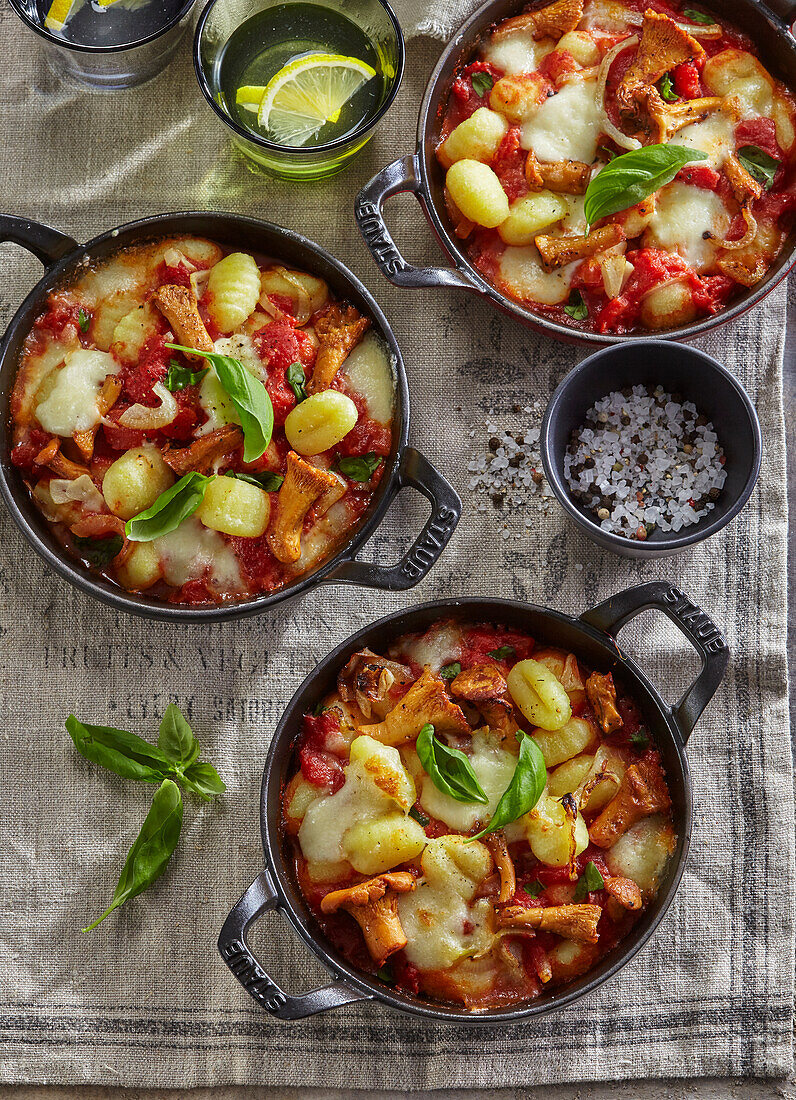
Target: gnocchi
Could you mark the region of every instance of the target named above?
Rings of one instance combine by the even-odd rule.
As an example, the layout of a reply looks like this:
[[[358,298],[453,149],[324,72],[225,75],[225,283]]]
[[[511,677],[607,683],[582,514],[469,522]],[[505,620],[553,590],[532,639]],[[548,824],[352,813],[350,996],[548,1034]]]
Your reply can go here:
[[[354,427],[358,418],[357,408],[353,401],[343,393],[333,390],[326,390],[309,397],[296,406],[289,414],[285,422],[285,433],[288,441],[296,452],[303,455],[318,455],[339,443]]]
[[[246,253],[230,253],[212,267],[207,285],[207,309],[211,319],[222,333],[229,333],[243,324],[257,306],[260,295],[260,271],[253,257]]]
[[[508,688],[512,698],[526,719],[534,725],[546,731],[559,730],[569,722],[572,713],[569,697],[558,679],[549,669],[539,662],[529,658],[514,665],[508,677]]]
[[[489,166],[473,159],[463,159],[454,163],[447,172],[446,185],[453,201],[465,217],[480,225],[490,228],[498,227],[509,215],[509,202],[498,177]]]

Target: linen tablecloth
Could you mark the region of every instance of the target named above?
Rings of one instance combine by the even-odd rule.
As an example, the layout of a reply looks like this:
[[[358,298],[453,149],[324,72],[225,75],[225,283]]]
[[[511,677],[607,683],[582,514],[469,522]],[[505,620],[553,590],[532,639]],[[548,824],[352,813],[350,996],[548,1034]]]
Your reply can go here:
[[[792,1063],[794,831],[786,672],[786,504],[782,390],[784,291],[700,345],[730,365],[748,388],[762,420],[765,451],[760,483],[740,518],[709,542],[667,561],[644,565],[603,553],[570,527],[556,504],[534,493],[521,513],[478,509],[467,466],[486,451],[489,420],[504,428],[532,427],[553,387],[584,353],[527,331],[471,296],[447,291],[398,292],[379,277],[353,225],[352,202],[357,189],[385,162],[412,147],[417,105],[439,46],[428,41],[411,43],[406,82],[396,105],[360,159],[338,180],[298,186],[250,175],[196,89],[186,44],[168,72],[147,87],[108,97],[62,87],[42,65],[35,37],[6,9],[0,15],[0,32],[9,64],[1,76],[6,140],[0,163],[1,208],[51,223],[80,239],[142,215],[189,208],[231,210],[272,220],[310,235],[352,267],[382,303],[405,353],[413,404],[412,438],[461,491],[466,511],[449,549],[427,580],[405,595],[326,586],[259,618],[212,626],[172,626],[121,615],[75,592],[46,569],[6,517],[0,514],[0,651],[5,689],[0,744],[5,816],[0,854],[0,1082],[98,1083],[183,1088],[229,1082],[336,1087],[492,1087],[610,1078],[787,1073]],[[263,866],[258,829],[258,788],[271,732],[295,687],[328,649],[380,614],[435,597],[468,594],[514,596],[577,613],[626,586],[659,577],[674,580],[724,628],[733,658],[726,680],[689,743],[696,813],[692,850],[680,893],[651,944],[609,984],[571,1008],[526,1024],[480,1030],[427,1025],[366,1004],[289,1025],[272,1021],[238,986],[216,953],[217,932],[231,904]],[[88,935],[78,930],[105,907],[153,789],[118,779],[78,758],[62,724],[68,712],[152,736],[167,701],[182,706],[230,789],[215,807],[187,802],[179,849],[160,882]],[[679,635],[657,617],[622,635],[671,700],[694,672],[694,658]],[[268,917],[253,938],[266,963],[291,992],[324,980],[326,974],[277,917]],[[393,561],[425,517],[425,506],[404,493],[366,552],[375,559]],[[442,262],[424,222],[408,198],[390,207],[397,239],[416,260]],[[25,253],[3,246],[0,305],[4,322],[40,272]],[[407,29],[426,16],[397,4]]]

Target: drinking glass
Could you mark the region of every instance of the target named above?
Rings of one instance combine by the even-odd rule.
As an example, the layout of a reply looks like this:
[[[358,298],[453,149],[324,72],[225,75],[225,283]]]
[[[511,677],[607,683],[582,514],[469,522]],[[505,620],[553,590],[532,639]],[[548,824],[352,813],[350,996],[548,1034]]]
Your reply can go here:
[[[285,4],[286,0],[210,0],[199,18],[194,41],[194,64],[199,85],[209,104],[231,131],[233,144],[247,157],[251,167],[281,178],[307,180],[331,176],[339,171],[370,140],[377,125],[394,100],[403,76],[405,51],[403,35],[397,19],[386,0],[310,0],[314,4],[344,16],[364,32],[378,57],[381,79],[380,100],[375,110],[354,131],[322,144],[292,147],[277,144],[241,125],[234,116],[234,103],[230,103],[221,78],[224,50],[234,32],[246,21],[259,14]]]

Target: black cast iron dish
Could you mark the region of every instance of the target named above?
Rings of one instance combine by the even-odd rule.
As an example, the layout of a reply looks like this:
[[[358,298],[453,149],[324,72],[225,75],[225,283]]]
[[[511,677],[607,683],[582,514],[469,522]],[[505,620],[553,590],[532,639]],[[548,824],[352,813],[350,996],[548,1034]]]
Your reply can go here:
[[[57,573],[85,592],[117,608],[156,619],[218,621],[262,612],[284,599],[327,581],[398,591],[411,588],[425,576],[443,552],[461,516],[461,502],[456,492],[420,452],[409,445],[409,394],[401,352],[386,318],[366,288],[347,268],[319,246],[290,230],[262,221],[227,213],[190,212],[161,215],[126,224],[93,239],[83,246],[55,229],[17,217],[0,214],[0,240],[18,243],[39,258],[47,269],[44,277],[28,295],[13,318],[0,345],[0,421],[4,431],[0,456],[0,491],[13,518],[32,546]],[[363,520],[336,555],[282,590],[239,602],[204,608],[164,604],[142,594],[128,593],[102,577],[89,572],[63,549],[34,503],[18,471],[10,464],[9,400],[22,344],[37,315],[44,309],[48,293],[73,275],[78,265],[103,259],[121,248],[174,234],[194,234],[261,252],[323,277],[340,299],[349,300],[372,319],[374,329],[386,343],[393,358],[396,399],[392,448],[378,492]],[[418,490],[431,502],[432,512],[418,538],[395,566],[357,562],[356,554],[381,521],[397,493],[406,486]]]
[[[492,25],[531,6],[521,0],[486,0],[458,30],[441,56],[427,84],[418,119],[416,151],[390,163],[360,190],[355,203],[355,215],[361,232],[384,277],[401,288],[454,287],[474,292],[527,326],[564,341],[593,347],[626,342],[635,336],[582,332],[532,312],[497,290],[475,270],[451,228],[444,201],[444,173],[434,156],[449,91],[456,69],[470,59],[478,40]],[[763,62],[786,83],[792,83],[796,72],[796,42],[790,28],[796,17],[796,0],[735,0],[713,6],[750,35]],[[382,213],[385,200],[405,191],[415,194],[436,236],[454,266],[447,268],[415,268],[402,256],[390,234]],[[732,320],[762,300],[787,274],[796,261],[796,225],[775,261],[762,280],[717,314],[665,331],[668,339],[690,339]]]
[[[712,621],[671,583],[654,581],[623,591],[577,618],[538,606],[510,600],[470,598],[442,600],[390,615],[356,633],[322,660],[298,689],[275,731],[266,762],[261,790],[260,823],[266,866],[231,911],[220,933],[219,952],[244,988],[271,1014],[283,1020],[297,1019],[354,1001],[378,1000],[386,1006],[429,1019],[453,1022],[505,1022],[535,1016],[566,1005],[596,988],[628,962],[650,938],[672,902],[682,874],[689,846],[692,807],[691,784],[685,752],[686,741],[719,685],[729,660],[725,639]],[[355,969],[323,937],[299,891],[283,845],[281,830],[281,797],[302,715],[335,685],[338,671],[354,652],[368,645],[379,651],[404,633],[424,630],[444,616],[469,621],[496,621],[528,632],[541,643],[569,648],[595,668],[620,675],[641,706],[647,723],[660,750],[669,785],[678,844],[657,897],[624,941],[587,975],[524,1006],[476,1014],[397,991]],[[703,668],[676,706],[668,707],[638,665],[616,645],[615,633],[640,612],[656,608],[677,624],[701,657]],[[263,969],[246,941],[251,925],[266,911],[278,910],[335,978],[330,985],[296,996],[285,993]]]
[[[726,526],[742,509],[754,489],[761,467],[762,444],[759,420],[751,400],[737,379],[714,358],[692,347],[660,340],[638,341],[601,350],[582,361],[561,381],[546,409],[541,430],[540,449],[545,474],[560,504],[581,530],[602,547],[631,558],[657,558],[672,555],[707,538]],[[596,519],[573,499],[564,475],[563,462],[571,434],[583,425],[587,409],[610,392],[635,385],[659,385],[692,401],[713,424],[726,456],[727,479],[713,510],[697,524],[677,533],[654,530],[646,541],[631,540],[602,529]]]

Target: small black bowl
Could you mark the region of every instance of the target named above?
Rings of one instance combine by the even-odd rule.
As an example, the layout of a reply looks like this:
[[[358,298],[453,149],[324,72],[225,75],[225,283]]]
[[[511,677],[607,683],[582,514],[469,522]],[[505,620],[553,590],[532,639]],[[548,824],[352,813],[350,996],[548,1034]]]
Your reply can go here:
[[[648,340],[612,346],[587,357],[563,379],[548,404],[542,424],[540,447],[545,474],[558,500],[577,525],[598,545],[630,558],[656,558],[672,555],[705,539],[720,530],[738,514],[750,496],[759,475],[762,456],[761,432],[757,414],[747,393],[735,377],[714,358],[690,346],[662,340]],[[646,541],[631,539],[603,530],[597,521],[573,499],[564,475],[564,458],[572,432],[583,426],[588,409],[609,393],[636,385],[662,385],[667,392],[681,394],[712,422],[726,457],[727,478],[714,507],[700,522],[675,533],[654,529]]]

